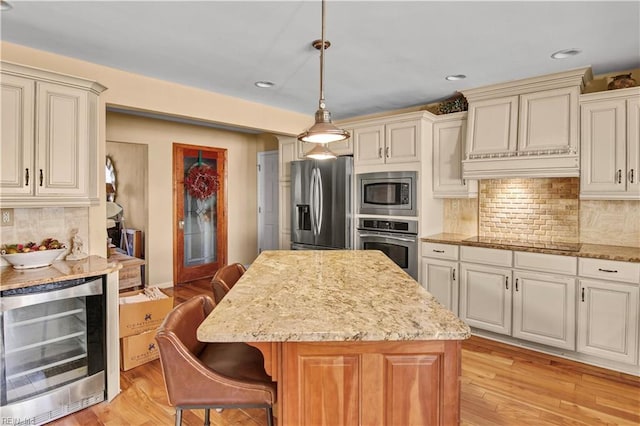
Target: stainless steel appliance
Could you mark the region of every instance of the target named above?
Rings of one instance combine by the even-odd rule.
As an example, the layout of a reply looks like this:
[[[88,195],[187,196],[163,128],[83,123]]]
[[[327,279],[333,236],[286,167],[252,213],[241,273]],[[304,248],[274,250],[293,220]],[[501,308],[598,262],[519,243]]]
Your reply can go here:
[[[353,247],[352,240],[351,194],[353,161],[352,157],[339,157],[334,160],[307,160],[291,162],[291,203],[293,211],[291,217],[291,249],[349,249]]]
[[[105,370],[105,348],[106,300],[104,296],[106,281],[104,276],[63,281],[16,289],[9,289],[1,292],[0,315],[0,410],[2,419],[9,419],[14,424],[40,425],[104,400],[106,387]]]
[[[418,222],[413,220],[388,220],[380,218],[360,218],[358,222],[358,249],[368,250],[379,250],[383,252],[414,279],[418,280]]]
[[[357,178],[359,214],[391,215],[408,216],[417,216],[416,195],[416,182],[417,174],[414,170],[413,172],[382,172],[358,174]]]

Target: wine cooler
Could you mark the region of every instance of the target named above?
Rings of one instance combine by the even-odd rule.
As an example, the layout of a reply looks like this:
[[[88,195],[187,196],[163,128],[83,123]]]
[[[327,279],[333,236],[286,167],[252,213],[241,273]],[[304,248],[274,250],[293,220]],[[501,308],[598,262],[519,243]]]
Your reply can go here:
[[[105,400],[105,317],[106,309],[105,300],[106,279],[101,276],[48,283],[31,287],[1,291],[0,302],[0,421],[12,424],[39,425]]]

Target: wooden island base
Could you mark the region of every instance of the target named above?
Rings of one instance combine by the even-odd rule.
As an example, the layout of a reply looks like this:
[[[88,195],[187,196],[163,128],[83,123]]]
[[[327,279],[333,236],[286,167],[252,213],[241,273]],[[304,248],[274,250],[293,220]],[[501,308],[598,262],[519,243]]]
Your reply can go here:
[[[459,425],[461,342],[456,340],[435,340],[431,341],[333,342],[295,342],[249,343],[261,350],[264,355],[267,372],[278,382],[277,424],[281,426],[298,425],[324,425],[328,426],[351,425]]]

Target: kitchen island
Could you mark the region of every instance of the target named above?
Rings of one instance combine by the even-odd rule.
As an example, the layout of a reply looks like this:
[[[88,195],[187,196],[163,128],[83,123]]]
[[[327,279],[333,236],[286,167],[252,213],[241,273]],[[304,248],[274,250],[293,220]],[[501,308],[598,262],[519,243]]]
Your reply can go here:
[[[246,342],[259,348],[265,356],[265,369],[278,384],[278,425],[451,425],[459,423],[460,359],[461,341],[471,336],[469,327],[436,301],[434,297],[381,252],[377,251],[264,251],[198,329],[198,339],[207,342]]]

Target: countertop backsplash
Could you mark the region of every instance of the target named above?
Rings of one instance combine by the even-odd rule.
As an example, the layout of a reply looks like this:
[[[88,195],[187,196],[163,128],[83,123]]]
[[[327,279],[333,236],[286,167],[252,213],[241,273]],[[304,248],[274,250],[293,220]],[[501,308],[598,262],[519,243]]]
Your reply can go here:
[[[71,231],[78,228],[78,232],[84,243],[84,251],[89,253],[89,220],[88,207],[53,207],[51,208],[15,208],[13,225],[0,227],[0,245],[18,243],[25,243],[31,241],[39,243],[46,238],[54,238],[62,242],[70,249],[71,243]],[[0,266],[9,265],[4,260],[0,260]]]
[[[640,201],[579,200],[579,178],[548,178],[544,179],[514,179],[482,180],[479,187],[480,191],[478,199],[444,199],[444,232],[476,236],[494,236],[502,231],[501,236],[505,238],[515,236],[522,240],[521,235],[533,235],[534,241],[569,242],[636,247],[640,247]],[[503,204],[497,201],[501,192],[503,197]]]

